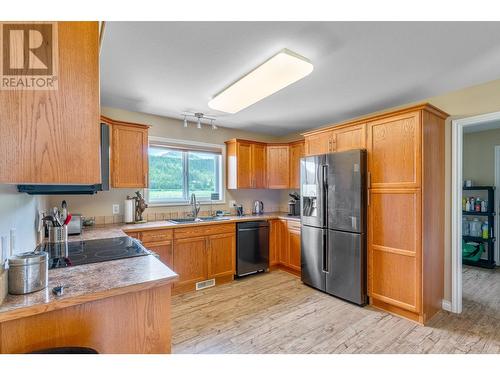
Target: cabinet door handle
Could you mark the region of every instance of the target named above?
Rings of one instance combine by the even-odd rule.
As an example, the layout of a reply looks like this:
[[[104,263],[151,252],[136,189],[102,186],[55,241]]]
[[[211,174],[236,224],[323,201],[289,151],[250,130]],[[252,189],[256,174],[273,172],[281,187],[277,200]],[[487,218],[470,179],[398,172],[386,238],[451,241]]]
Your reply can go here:
[[[371,187],[371,172],[367,172],[367,186],[369,190]]]

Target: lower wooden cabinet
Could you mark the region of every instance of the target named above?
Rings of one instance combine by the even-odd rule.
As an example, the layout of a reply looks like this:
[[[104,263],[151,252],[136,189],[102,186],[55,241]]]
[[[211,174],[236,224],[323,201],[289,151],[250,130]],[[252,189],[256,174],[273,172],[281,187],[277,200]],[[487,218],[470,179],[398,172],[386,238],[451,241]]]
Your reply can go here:
[[[173,264],[173,269],[179,276],[179,281],[174,284],[174,293],[180,293],[196,289],[196,283],[212,279],[215,279],[216,285],[233,280],[236,268],[236,229],[235,224],[216,224],[218,225],[197,226],[174,229]]]
[[[287,226],[288,231],[287,235],[288,243],[288,257],[289,255],[288,263],[288,267],[300,272],[301,268],[301,240],[300,223],[293,221],[288,221]]]
[[[236,261],[236,237],[235,233],[224,233],[222,234],[212,235],[207,238],[208,249],[208,279],[226,276],[232,277],[235,273]]]
[[[178,281],[174,284],[173,293],[180,293],[196,289],[196,283],[207,280],[215,279],[215,283],[219,284],[233,280],[236,268],[236,228],[234,223],[226,223],[212,225],[188,226],[175,229],[156,229],[139,232],[125,232],[130,236],[141,240],[146,248],[158,254],[161,261],[179,275]]]
[[[275,266],[280,266],[287,270],[294,271],[295,274],[300,273],[301,269],[301,241],[300,222],[284,219],[274,219],[270,221],[270,248],[269,263],[270,267]]]
[[[162,242],[144,243],[143,244],[146,248],[154,252],[159,256],[161,261],[166,264],[169,268],[173,269],[173,242],[170,240]]]
[[[196,283],[208,279],[207,268],[208,264],[207,247],[207,242],[205,237],[194,237],[196,238],[176,239],[174,242],[174,254],[173,269],[179,276],[179,280],[175,283],[174,288],[181,291],[194,289]]]

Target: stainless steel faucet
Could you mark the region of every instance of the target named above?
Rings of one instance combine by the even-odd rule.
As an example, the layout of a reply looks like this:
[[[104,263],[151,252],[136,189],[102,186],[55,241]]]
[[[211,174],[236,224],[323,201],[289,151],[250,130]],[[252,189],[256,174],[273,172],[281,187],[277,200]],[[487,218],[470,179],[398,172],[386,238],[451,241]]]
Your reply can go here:
[[[190,203],[192,211],[192,218],[193,216],[196,221],[198,217],[198,216],[201,206],[202,205],[198,202],[194,193],[193,192],[190,198]]]

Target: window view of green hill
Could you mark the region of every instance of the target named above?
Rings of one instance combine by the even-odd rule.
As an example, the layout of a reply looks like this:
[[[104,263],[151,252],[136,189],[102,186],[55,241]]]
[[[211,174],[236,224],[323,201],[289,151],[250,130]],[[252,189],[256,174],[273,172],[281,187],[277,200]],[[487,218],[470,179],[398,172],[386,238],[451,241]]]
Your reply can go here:
[[[191,193],[195,193],[199,199],[209,199],[211,193],[218,192],[219,167],[221,155],[198,152],[189,152],[156,148],[151,147],[149,158],[149,174],[150,178],[149,187],[149,201],[175,199],[188,199]],[[184,188],[186,172],[188,183],[187,189]],[[187,160],[184,160],[183,153],[187,153]]]

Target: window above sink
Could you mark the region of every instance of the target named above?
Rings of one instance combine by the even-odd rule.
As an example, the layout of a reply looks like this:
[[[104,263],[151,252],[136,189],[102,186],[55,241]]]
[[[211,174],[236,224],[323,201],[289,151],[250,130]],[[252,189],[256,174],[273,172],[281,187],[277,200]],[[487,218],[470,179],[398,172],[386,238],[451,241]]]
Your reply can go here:
[[[150,206],[175,205],[189,205],[189,198],[193,192],[201,203],[224,203],[223,170],[223,158],[224,146],[194,142],[187,142],[156,137],[150,137],[148,150],[149,156],[149,187],[146,191],[146,200]],[[214,194],[220,198],[211,200]]]

